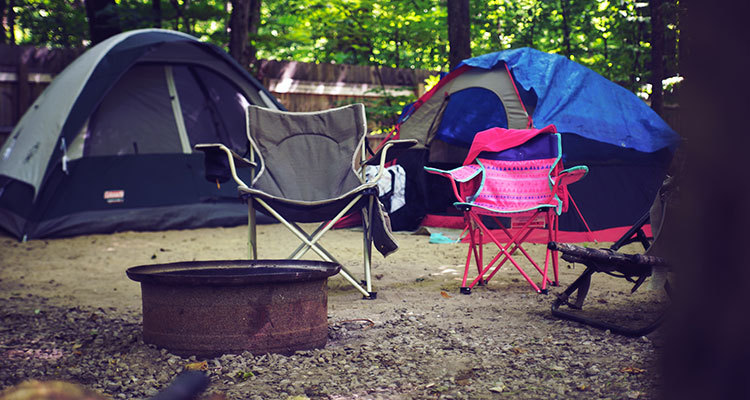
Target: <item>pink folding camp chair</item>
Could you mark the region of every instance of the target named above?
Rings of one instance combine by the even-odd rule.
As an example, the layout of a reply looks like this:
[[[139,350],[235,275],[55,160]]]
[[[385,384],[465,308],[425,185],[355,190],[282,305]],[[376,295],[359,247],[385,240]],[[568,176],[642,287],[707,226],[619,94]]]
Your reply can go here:
[[[512,130],[497,127],[477,133],[462,167],[447,171],[426,167],[426,171],[449,178],[457,201],[453,204],[464,213],[465,227],[464,233],[468,232],[469,248],[460,293],[469,294],[475,285],[487,283],[508,260],[538,293],[547,293],[547,283],[558,285],[558,264],[557,251],[547,248],[543,268],[536,263],[522,245],[534,229],[546,229],[549,242],[557,240],[559,214],[567,210],[570,198],[566,186],[584,177],[589,170],[585,165],[564,169],[561,162],[561,138],[553,124],[544,128]],[[524,269],[512,256],[517,252],[521,252],[542,276],[541,285],[537,285]],[[499,248],[499,252],[485,265],[483,261],[483,245],[485,237]],[[483,216],[493,219],[507,239],[503,242],[483,221]],[[473,255],[478,273],[476,278],[467,286],[467,281]],[[498,217],[504,217],[510,219],[510,226],[505,226]],[[547,275],[551,263],[554,282]]]

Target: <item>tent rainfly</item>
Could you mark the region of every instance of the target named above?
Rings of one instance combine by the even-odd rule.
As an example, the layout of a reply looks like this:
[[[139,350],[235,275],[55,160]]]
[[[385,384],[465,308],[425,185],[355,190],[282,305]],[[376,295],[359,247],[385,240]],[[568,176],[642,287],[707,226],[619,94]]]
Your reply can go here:
[[[488,54],[465,60],[412,105],[405,109],[395,129],[400,139],[417,139],[420,144],[412,152],[428,152],[427,164],[445,169],[459,165],[465,157],[476,133],[494,127],[517,129],[554,124],[562,135],[563,165],[586,165],[591,169],[586,178],[570,187],[571,194],[591,228],[596,231],[619,229],[612,237],[617,238],[623,227],[630,226],[648,211],[681,138],[637,96],[591,70],[564,57],[528,48],[521,48]],[[437,214],[452,206],[452,192],[442,178],[427,177],[427,212]],[[561,215],[560,223],[562,231],[583,232],[586,228],[576,212]],[[429,218],[438,225],[444,223],[438,218]]]
[[[235,225],[246,222],[247,210],[238,199],[235,186],[221,187],[204,179],[203,153],[191,150],[196,143],[225,143],[241,154],[246,152],[244,106],[250,103],[278,110],[284,108],[262,85],[220,48],[182,33],[158,29],[145,29],[121,33],[89,49],[61,72],[32,105],[13,130],[0,152],[0,227],[22,240],[130,230],[160,230]]]

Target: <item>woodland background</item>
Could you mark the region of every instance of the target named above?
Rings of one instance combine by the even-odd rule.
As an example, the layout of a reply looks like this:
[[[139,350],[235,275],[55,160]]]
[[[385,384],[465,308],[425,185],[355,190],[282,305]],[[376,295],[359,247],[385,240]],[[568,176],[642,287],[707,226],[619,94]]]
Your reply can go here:
[[[391,68],[446,72],[463,59],[495,51],[526,46],[563,55],[590,68],[639,95],[661,115],[665,107],[674,107],[676,89],[681,81],[680,66],[680,19],[685,16],[679,0],[395,0],[391,1],[357,0],[0,0],[0,43],[41,47],[80,49],[97,43],[118,32],[149,27],[172,29],[188,33],[221,46],[250,71],[258,73],[263,61],[272,60],[324,64],[369,66],[376,69]],[[379,104],[370,105],[380,127],[385,131],[402,106],[416,98],[422,88],[411,94],[384,97]],[[419,83],[428,87],[439,79],[436,73]]]

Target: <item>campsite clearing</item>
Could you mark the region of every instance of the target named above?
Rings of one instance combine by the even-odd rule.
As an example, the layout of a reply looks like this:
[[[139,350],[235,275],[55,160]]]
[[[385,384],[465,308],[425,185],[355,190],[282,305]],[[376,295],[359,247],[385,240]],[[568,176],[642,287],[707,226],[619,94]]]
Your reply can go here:
[[[246,227],[241,227],[153,232],[132,232],[19,242],[7,235],[0,238],[0,390],[28,379],[59,379],[79,383],[116,398],[150,398],[188,366],[205,369],[212,379],[208,392],[221,393],[228,399],[350,399],[653,398],[659,397],[658,349],[663,341],[660,330],[643,338],[629,339],[553,318],[549,311],[554,295],[563,289],[554,287],[548,296],[534,294],[516,271],[506,267],[485,287],[478,287],[471,296],[458,294],[466,244],[430,244],[428,236],[396,233],[402,249],[385,259],[377,255],[373,261],[377,300],[366,301],[339,276],[329,279],[329,341],[326,349],[301,352],[291,356],[250,354],[230,355],[203,361],[178,357],[141,342],[140,286],[126,277],[125,270],[130,266],[191,260],[236,259],[246,257]],[[650,315],[657,303],[653,292],[641,289],[633,297],[625,280],[595,277],[588,305],[606,315],[635,319]],[[361,231],[333,230],[323,242],[353,273],[361,273]],[[279,224],[259,226],[259,254],[264,258],[286,257],[292,238]],[[581,271],[582,265],[570,270],[565,262],[561,263],[561,284],[566,287]],[[530,245],[529,250],[537,256],[545,251],[541,245]]]

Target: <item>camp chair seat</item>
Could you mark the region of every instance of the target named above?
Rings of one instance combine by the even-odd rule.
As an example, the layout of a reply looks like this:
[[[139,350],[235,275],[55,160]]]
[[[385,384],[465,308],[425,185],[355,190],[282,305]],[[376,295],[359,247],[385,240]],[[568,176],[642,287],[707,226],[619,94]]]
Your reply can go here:
[[[306,201],[281,198],[256,189],[239,187],[240,195],[245,199],[262,199],[279,213],[286,216],[297,222],[303,223],[320,222],[327,221],[333,218],[353,199],[357,196],[362,196],[346,214],[350,214],[355,212],[359,212],[361,208],[367,201],[366,195],[376,187],[370,184],[364,184],[336,198],[313,201]],[[261,208],[260,212],[265,212]]]
[[[567,185],[584,177],[588,170],[584,165],[564,170],[560,162],[561,154],[560,136],[552,124],[542,129],[511,130],[500,128],[495,128],[480,132],[476,136],[462,167],[447,171],[426,167],[427,172],[443,176],[450,180],[456,200],[454,206],[464,212],[465,226],[464,232],[468,232],[470,243],[461,288],[461,293],[470,294],[473,286],[487,283],[499,270],[505,262],[510,262],[538,293],[547,293],[547,283],[558,285],[558,267],[557,254],[554,249],[547,249],[543,268],[536,262],[522,246],[534,229],[543,228],[547,230],[549,242],[556,240],[558,227],[558,216],[567,209],[568,201]],[[513,257],[518,250],[542,276],[541,285],[537,285]],[[485,237],[496,245],[499,251],[486,265],[483,261],[483,245]],[[495,220],[505,237],[503,241],[485,225],[482,216]],[[467,283],[472,256],[477,268],[477,276],[471,283]],[[511,227],[505,227],[498,217],[511,218]],[[548,277],[550,264],[553,271],[553,280]]]
[[[238,185],[240,197],[248,202],[249,250],[251,258],[258,258],[255,222],[255,210],[274,218],[288,228],[303,243],[289,255],[289,259],[300,259],[310,250],[324,260],[339,263],[318,241],[342,217],[357,212],[362,212],[364,242],[364,280],[358,281],[350,271],[342,266],[341,275],[368,299],[374,299],[377,293],[372,290],[371,267],[371,248],[373,244],[384,257],[399,248],[391,232],[389,220],[377,197],[377,185],[383,170],[388,149],[394,146],[409,146],[411,141],[401,141],[385,146],[379,154],[378,171],[370,180],[365,178],[364,165],[373,160],[367,157],[365,146],[366,124],[363,104],[354,104],[347,106],[316,112],[286,112],[251,106],[246,107],[247,132],[250,160],[243,157],[220,144],[195,146],[206,153],[207,171],[219,170],[206,178],[223,178],[221,170],[227,170]],[[253,168],[251,183],[245,183],[237,174],[235,161]],[[311,233],[304,231],[297,223],[320,222],[318,228]],[[222,151],[226,157],[220,162],[214,159]]]
[[[627,326],[591,317],[581,312],[590,289],[592,278],[596,273],[602,273],[618,278],[625,279],[633,284],[631,293],[637,291],[649,277],[655,278],[655,274],[660,275],[663,280],[663,290],[670,296],[671,287],[666,276],[672,269],[670,262],[657,254],[663,251],[659,243],[664,241],[666,218],[674,217],[667,210],[673,200],[673,181],[669,178],[661,187],[650,210],[627,232],[609,248],[600,249],[583,247],[566,243],[550,242],[548,248],[562,253],[562,258],[566,261],[586,265],[584,272],[556,298],[551,307],[552,314],[556,317],[577,322],[614,333],[630,337],[640,337],[657,329],[667,316],[666,310],[651,321],[641,326]],[[646,251],[642,254],[627,254],[618,251],[623,245],[636,242],[641,243]],[[654,237],[650,238],[645,233],[644,226],[650,222]],[[570,311],[560,308],[564,306],[576,311]],[[575,301],[569,300],[575,294]]]

